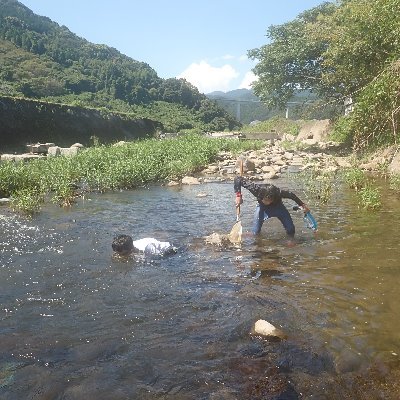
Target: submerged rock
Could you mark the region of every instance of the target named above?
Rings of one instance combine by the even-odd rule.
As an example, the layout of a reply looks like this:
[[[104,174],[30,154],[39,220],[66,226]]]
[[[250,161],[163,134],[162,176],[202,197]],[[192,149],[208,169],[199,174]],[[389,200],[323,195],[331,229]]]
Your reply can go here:
[[[228,235],[216,233],[215,232],[210,235],[209,235],[204,238],[206,243],[220,246],[229,244],[230,242]]]
[[[229,234],[221,234],[215,232],[209,235],[204,238],[207,244],[211,244],[220,246],[227,245],[240,245],[241,241],[242,231],[242,226],[240,221],[237,221]]]

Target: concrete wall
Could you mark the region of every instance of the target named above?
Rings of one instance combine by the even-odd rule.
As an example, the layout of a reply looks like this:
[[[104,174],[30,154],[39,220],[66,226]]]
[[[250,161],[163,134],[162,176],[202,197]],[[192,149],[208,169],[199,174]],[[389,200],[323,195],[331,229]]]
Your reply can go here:
[[[25,149],[26,144],[38,142],[42,143],[51,142],[63,147],[68,147],[77,142],[87,146],[94,143],[90,137],[95,136],[103,143],[110,143],[122,140],[130,140],[150,136],[162,128],[160,123],[147,119],[133,119],[124,114],[114,113],[92,109],[47,103],[38,101],[5,97],[0,97],[0,152],[11,149]]]

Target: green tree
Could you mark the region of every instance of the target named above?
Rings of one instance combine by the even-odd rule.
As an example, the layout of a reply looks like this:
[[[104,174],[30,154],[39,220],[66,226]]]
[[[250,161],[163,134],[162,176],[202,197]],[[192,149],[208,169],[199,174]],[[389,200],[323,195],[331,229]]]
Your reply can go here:
[[[341,128],[348,126],[347,136],[353,136],[357,144],[375,141],[382,142],[389,134],[392,140],[396,140],[399,117],[399,92],[398,65],[400,54],[400,0],[343,0],[335,3],[324,3],[317,7],[303,13],[293,21],[279,26],[270,26],[268,33],[271,43],[248,52],[250,56],[259,61],[254,70],[259,79],[254,85],[254,92],[263,100],[274,105],[283,105],[297,89],[311,91],[328,101],[343,102],[346,97],[351,97],[356,105],[354,114],[347,118],[348,124],[340,124]]]
[[[332,94],[338,93],[345,96],[351,95],[356,91],[361,89],[384,70],[388,62],[399,57],[400,41],[400,0],[348,0],[343,2],[331,16],[324,15],[314,24],[309,24],[306,29],[307,35],[311,41],[323,41],[328,44],[321,56],[324,73],[321,84]]]
[[[253,85],[255,94],[269,106],[283,107],[293,96],[296,91],[307,90],[311,92],[324,93],[326,89],[321,85],[324,72],[323,55],[329,45],[324,38],[310,41],[308,27],[317,23],[322,16],[328,16],[334,13],[336,6],[331,3],[324,3],[317,7],[300,14],[295,20],[282,25],[268,27],[267,36],[271,42],[258,49],[253,49],[248,52],[249,57],[259,61],[253,71],[259,78]]]

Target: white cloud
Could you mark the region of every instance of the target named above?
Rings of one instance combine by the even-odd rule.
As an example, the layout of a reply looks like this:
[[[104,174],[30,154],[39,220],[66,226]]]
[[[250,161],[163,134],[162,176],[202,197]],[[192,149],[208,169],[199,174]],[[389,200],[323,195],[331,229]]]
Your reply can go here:
[[[240,89],[244,88],[245,89],[250,89],[251,87],[251,83],[257,80],[257,78],[253,72],[250,71],[246,73],[244,78],[239,86]]]
[[[215,91],[229,91],[231,82],[239,76],[239,74],[231,65],[227,64],[220,67],[213,67],[204,60],[199,63],[193,63],[176,78],[183,78],[198,88],[201,93],[209,93]]]

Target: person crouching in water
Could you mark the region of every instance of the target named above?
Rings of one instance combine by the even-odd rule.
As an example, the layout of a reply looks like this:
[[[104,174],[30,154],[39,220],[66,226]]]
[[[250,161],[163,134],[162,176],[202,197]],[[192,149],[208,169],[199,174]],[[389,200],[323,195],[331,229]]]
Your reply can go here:
[[[112,243],[112,248],[115,253],[121,256],[127,256],[133,253],[141,253],[147,256],[155,255],[166,256],[164,255],[175,254],[178,250],[168,242],[162,242],[157,240],[153,238],[145,238],[133,241],[132,237],[124,234],[120,234],[115,236]]]
[[[241,176],[236,176],[234,180],[234,190],[236,194],[236,207],[239,207],[243,202],[241,190],[242,186],[247,189],[257,198],[258,204],[254,213],[253,232],[254,235],[258,235],[261,231],[264,220],[274,217],[278,218],[285,229],[287,234],[290,238],[294,238],[295,232],[295,227],[293,221],[289,212],[283,203],[281,199],[290,199],[296,202],[303,210],[305,212],[309,211],[308,206],[303,202],[293,193],[289,191],[281,189],[271,184],[261,186],[247,180]]]

